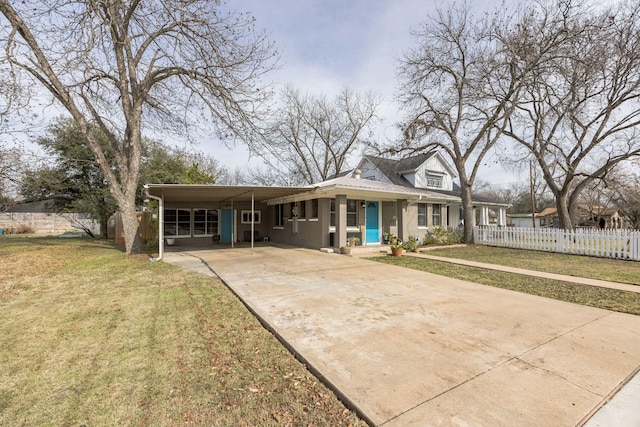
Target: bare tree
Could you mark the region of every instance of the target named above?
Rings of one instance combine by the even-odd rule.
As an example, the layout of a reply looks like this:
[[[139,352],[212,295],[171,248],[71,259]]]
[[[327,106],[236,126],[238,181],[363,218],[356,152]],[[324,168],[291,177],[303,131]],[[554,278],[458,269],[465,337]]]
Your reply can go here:
[[[561,228],[573,228],[580,194],[597,180],[605,179],[608,172],[621,162],[640,154],[640,3],[622,2],[603,9],[590,9],[587,4],[568,0],[558,0],[536,10],[527,24],[532,26],[528,32],[534,32],[544,23],[544,31],[561,42],[555,47],[555,54],[545,67],[538,67],[527,81],[527,87],[504,133],[521,144],[536,161],[550,190],[554,194]]]
[[[638,172],[640,165],[640,160],[633,162],[627,162],[617,165],[613,170],[608,172],[606,178],[597,181],[597,185],[592,186],[584,191],[580,199],[589,206],[603,206],[609,208],[616,208],[620,210],[633,228],[640,229],[640,173]],[[592,208],[592,212],[598,212],[600,211]]]
[[[483,196],[507,204],[512,206],[506,211],[509,213],[523,213],[540,212],[549,203],[554,203],[546,197],[546,186],[544,181],[536,180],[534,176],[533,187],[530,182],[514,182],[508,185],[493,185],[489,183],[474,186],[474,194],[478,196]],[[534,206],[532,207],[531,189],[533,193]]]
[[[405,139],[400,147],[393,147],[392,151],[423,152],[436,148],[441,150],[451,158],[459,176],[464,214],[465,241],[470,244],[473,238],[472,229],[474,221],[471,191],[484,157],[497,142],[518,98],[525,80],[531,71],[545,60],[547,53],[556,42],[546,36],[541,22],[537,32],[519,22],[512,23],[504,9],[476,20],[471,14],[469,5],[465,3],[453,7],[426,22],[416,34],[417,46],[406,53],[398,69],[402,85],[399,97],[408,115],[405,127]]]
[[[624,187],[617,187],[617,188],[614,194],[613,200],[617,207],[623,212],[625,217],[630,221],[632,227],[637,230],[640,230],[640,175],[636,174],[626,181]]]
[[[5,45],[0,63],[9,64],[9,74],[23,81],[27,78],[53,97],[58,106],[62,106],[77,123],[97,161],[122,214],[127,254],[141,251],[136,214],[135,197],[139,179],[143,129],[162,129],[188,135],[197,126],[211,126],[222,138],[243,137],[252,130],[252,122],[257,119],[261,105],[270,92],[261,86],[260,78],[273,67],[276,56],[264,32],[256,32],[251,15],[225,12],[219,0],[27,0],[20,2],[0,0],[0,41]],[[91,131],[96,124],[108,137],[114,161],[110,162]]]
[[[361,93],[345,88],[332,102],[324,97],[305,94],[291,87],[285,87],[281,97],[281,106],[270,122],[261,145],[256,146],[255,150],[271,168],[284,172],[287,177],[286,181],[292,184],[310,184],[328,179],[348,168],[348,158],[357,148],[362,146],[370,126],[376,118],[375,113],[380,101],[371,93]]]
[[[20,151],[16,148],[5,148],[0,146],[0,212],[4,211],[15,203],[18,192],[18,188],[24,164],[24,160]]]

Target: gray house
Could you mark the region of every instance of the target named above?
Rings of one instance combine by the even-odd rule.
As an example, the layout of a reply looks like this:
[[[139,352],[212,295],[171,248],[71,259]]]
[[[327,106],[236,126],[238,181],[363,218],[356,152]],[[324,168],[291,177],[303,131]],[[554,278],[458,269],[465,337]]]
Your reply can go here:
[[[354,170],[339,177],[308,186],[292,187],[153,184],[145,185],[148,196],[159,201],[161,206],[161,238],[184,239],[186,243],[193,239],[210,239],[220,243],[252,242],[266,240],[309,248],[339,247],[345,245],[348,237],[358,237],[363,245],[381,245],[385,231],[405,240],[411,235],[423,237],[434,226],[457,227],[461,221],[461,202],[459,188],[454,183],[456,172],[436,151],[398,161],[369,156],[364,156]],[[506,205],[481,199],[473,201],[480,225],[489,225],[489,208],[497,213],[496,225],[506,225]]]

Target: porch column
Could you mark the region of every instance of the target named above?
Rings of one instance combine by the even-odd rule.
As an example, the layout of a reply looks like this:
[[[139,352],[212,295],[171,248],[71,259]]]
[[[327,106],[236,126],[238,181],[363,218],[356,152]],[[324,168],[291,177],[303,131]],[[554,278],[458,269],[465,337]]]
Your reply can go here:
[[[335,215],[336,219],[335,226],[335,238],[334,245],[337,247],[347,246],[347,195],[336,195],[335,202],[335,208],[336,210]]]
[[[489,224],[488,217],[488,208],[487,206],[483,206],[481,207],[480,218],[480,225],[482,226],[486,226]]]
[[[501,226],[506,226],[506,209],[503,207],[499,207],[498,210],[497,225],[503,227]]]
[[[406,220],[406,201],[402,199],[398,199],[396,202],[397,231],[397,237],[404,240],[406,232],[405,226]]]
[[[475,206],[473,209],[473,226],[474,226],[478,225],[477,220],[477,209]]]

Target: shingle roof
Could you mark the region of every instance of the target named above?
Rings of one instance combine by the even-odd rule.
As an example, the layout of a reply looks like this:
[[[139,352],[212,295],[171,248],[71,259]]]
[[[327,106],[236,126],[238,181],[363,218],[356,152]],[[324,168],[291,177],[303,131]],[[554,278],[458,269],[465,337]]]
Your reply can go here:
[[[397,160],[378,157],[367,155],[363,157],[376,166],[393,184],[413,188],[412,184],[398,172],[402,172],[411,171],[416,169],[436,153],[435,150],[424,154]]]
[[[343,176],[329,180],[316,184],[316,191],[320,191],[333,188],[352,189],[356,190],[373,191],[397,194],[401,194],[418,197],[421,196],[432,199],[440,200],[455,201],[459,200],[459,195],[454,194],[450,195],[441,192],[409,186],[399,186],[395,184],[376,181],[367,179],[363,179],[347,176]]]
[[[397,160],[366,155],[364,157],[377,167],[381,173],[385,175],[393,184],[414,189],[412,184],[399,173],[402,172],[414,171],[431,157],[436,154],[436,151],[430,151],[430,152],[420,155]],[[508,204],[497,200],[482,196],[472,195],[472,200],[474,203],[506,205]],[[448,196],[461,197],[461,187],[454,183],[452,191],[429,189],[429,191]]]

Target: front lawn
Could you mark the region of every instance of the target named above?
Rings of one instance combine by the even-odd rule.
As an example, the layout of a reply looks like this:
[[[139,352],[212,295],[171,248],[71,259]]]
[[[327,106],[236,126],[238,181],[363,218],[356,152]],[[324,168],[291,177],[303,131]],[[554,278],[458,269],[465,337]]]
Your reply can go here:
[[[640,262],[572,255],[560,254],[546,252],[473,245],[437,249],[425,251],[424,254],[462,259],[553,273],[625,283],[640,285]]]
[[[0,240],[0,379],[0,426],[78,425],[156,426],[198,425],[215,426],[292,425],[366,425],[351,412],[265,329],[220,281],[162,263],[151,263],[146,256],[128,257],[108,242],[83,239],[34,238],[3,236]]]
[[[395,257],[389,256],[368,258],[375,261],[387,263],[481,284],[493,286],[578,304],[638,315],[640,314],[640,293],[630,292],[596,287],[536,277],[522,275],[466,266],[410,256]],[[447,249],[437,254],[441,256],[445,256]],[[481,259],[476,261],[489,262]]]

